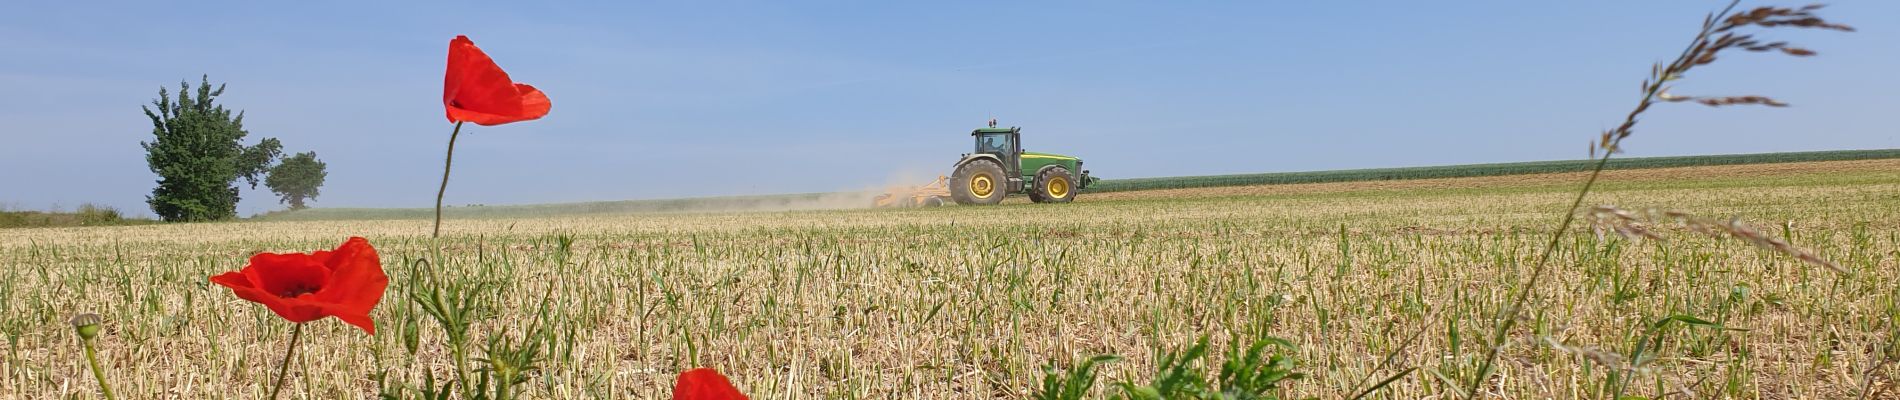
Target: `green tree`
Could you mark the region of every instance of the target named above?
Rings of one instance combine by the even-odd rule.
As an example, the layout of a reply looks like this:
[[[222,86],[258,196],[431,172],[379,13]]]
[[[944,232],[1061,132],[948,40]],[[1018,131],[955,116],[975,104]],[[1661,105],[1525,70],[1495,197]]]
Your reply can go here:
[[[190,84],[182,81],[175,100],[161,87],[159,99],[142,108],[153,124],[154,141],[140,143],[146,149],[149,168],[161,178],[147,201],[154,212],[167,221],[203,221],[235,217],[239,193],[236,180],[242,178],[255,189],[260,177],[281,154],[281,144],[275,138],[265,138],[255,145],[246,146],[241,143],[248,134],[242,127],[243,112],[239,111],[235,116],[221,105],[214,104],[214,98],[224,92],[224,84],[212,89],[206,75],[193,96]]]
[[[319,194],[319,190],[327,175],[325,163],[317,158],[313,151],[301,153],[286,157],[276,166],[271,168],[265,183],[270,190],[281,198],[281,202],[289,204],[292,210],[306,208],[305,201],[315,199]]]

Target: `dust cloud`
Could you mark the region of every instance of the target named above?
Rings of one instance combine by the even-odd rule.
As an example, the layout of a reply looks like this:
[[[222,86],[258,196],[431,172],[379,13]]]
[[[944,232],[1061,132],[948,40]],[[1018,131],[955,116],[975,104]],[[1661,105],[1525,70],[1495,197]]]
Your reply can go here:
[[[912,169],[890,171],[881,184],[864,186],[853,190],[825,193],[737,196],[682,199],[650,200],[572,204],[584,208],[576,211],[583,213],[691,212],[764,212],[855,209],[874,208],[875,197],[887,193],[906,193],[918,186],[929,184],[949,172],[935,172]]]

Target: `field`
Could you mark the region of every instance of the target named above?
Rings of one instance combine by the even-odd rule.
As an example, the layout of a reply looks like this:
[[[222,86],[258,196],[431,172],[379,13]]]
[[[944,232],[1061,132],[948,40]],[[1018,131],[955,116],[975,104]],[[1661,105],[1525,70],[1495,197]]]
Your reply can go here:
[[[1392,168],[1205,176],[1105,179],[1088,188],[1086,193],[1100,193],[1170,189],[1379,181],[1409,181],[1427,179],[1524,175],[1589,171],[1593,160],[1548,161]],[[447,216],[469,218],[508,218],[602,214],[669,212],[776,211],[858,208],[868,204],[879,189],[869,192],[812,193],[676,199],[640,200],[524,205],[472,205],[452,206],[444,211]],[[1879,149],[1688,156],[1621,158],[1611,160],[1606,168],[1614,170],[1707,166],[1796,163],[1801,162],[1900,159],[1900,149]],[[259,220],[280,221],[351,219],[418,219],[431,217],[434,209],[422,208],[400,209],[316,208],[272,213],[254,218]]]
[[[1391,168],[1202,176],[1119,179],[1105,180],[1091,190],[1095,192],[1284,184],[1451,178],[1536,174],[1590,171],[1596,160],[1547,161]],[[1617,158],[1610,161],[1605,168],[1615,170],[1828,161],[1843,161],[1900,158],[1900,149],[1854,150],[1660,157]]]
[[[555,333],[548,360],[527,391],[531,398],[665,398],[675,373],[696,366],[717,366],[756,398],[1021,398],[1043,377],[1043,367],[1104,353],[1126,357],[1103,367],[1103,382],[1150,379],[1158,355],[1207,335],[1218,355],[1240,339],[1270,335],[1288,340],[1304,378],[1291,382],[1288,398],[1340,398],[1405,368],[1418,367],[1371,398],[1454,398],[1451,382],[1474,374],[1499,310],[1521,291],[1530,266],[1584,175],[1566,170],[1542,174],[1089,193],[1073,204],[920,209],[584,215],[450,219],[440,242],[430,240],[428,219],[322,220],[0,230],[0,328],[8,340],[0,382],[0,398],[92,398],[96,389],[66,318],[91,311],[107,321],[99,344],[110,380],[124,398],[259,398],[266,392],[291,326],[205,278],[239,268],[253,252],[327,249],[356,234],[377,245],[393,284],[374,316],[380,331],[372,337],[336,321],[314,322],[294,366],[289,398],[360,398],[452,368],[441,331],[408,300],[420,273],[493,286],[494,318],[475,325],[476,334],[521,335],[546,292]],[[1617,356],[1639,346],[1650,323],[1672,315],[1694,316],[1728,329],[1674,326],[1658,331],[1654,359],[1638,368],[1630,393],[1655,398],[1853,398],[1867,392],[1894,399],[1900,344],[1900,159],[1611,170],[1586,203],[1679,210],[1716,218],[1736,216],[1855,271],[1840,274],[1743,243],[1660,223],[1663,240],[1634,241],[1581,229],[1561,246],[1551,271],[1504,348],[1497,373],[1480,398],[1599,398]]]

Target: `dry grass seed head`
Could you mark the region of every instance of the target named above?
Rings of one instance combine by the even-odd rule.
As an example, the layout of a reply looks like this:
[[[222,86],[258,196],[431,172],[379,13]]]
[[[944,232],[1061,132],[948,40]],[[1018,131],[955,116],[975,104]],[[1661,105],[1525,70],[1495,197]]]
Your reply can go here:
[[[1697,66],[1712,64],[1723,50],[1737,48],[1753,52],[1777,51],[1791,56],[1804,57],[1816,55],[1816,51],[1779,41],[1766,43],[1756,40],[1753,34],[1740,34],[1732,31],[1749,25],[1764,28],[1788,27],[1822,29],[1851,32],[1855,29],[1846,25],[1829,22],[1813,13],[1824,5],[1816,4],[1793,8],[1765,6],[1738,13],[1729,13],[1740,1],[1736,0],[1721,12],[1710,14],[1703,23],[1703,29],[1679,57],[1669,64],[1652,64],[1651,77],[1644,80],[1641,88],[1644,98],[1618,127],[1604,132],[1592,147],[1592,157],[1598,148],[1604,149],[1606,156],[1620,152],[1619,142],[1631,134],[1638,116],[1649,108],[1654,101],[1681,102],[1692,101],[1709,106],[1754,105],[1785,107],[1787,103],[1763,96],[1754,95],[1732,96],[1687,96],[1670,94],[1668,83],[1680,79]]]
[[[1726,237],[1738,239],[1755,246],[1785,254],[1812,265],[1823,267],[1840,274],[1853,275],[1852,271],[1834,262],[1805,249],[1795,246],[1783,239],[1765,234],[1741,221],[1740,216],[1724,220],[1710,219],[1679,211],[1650,209],[1638,214],[1613,206],[1605,205],[1591,208],[1588,215],[1595,225],[1600,237],[1607,231],[1632,239],[1661,239],[1644,221],[1673,221],[1693,232],[1712,237]]]

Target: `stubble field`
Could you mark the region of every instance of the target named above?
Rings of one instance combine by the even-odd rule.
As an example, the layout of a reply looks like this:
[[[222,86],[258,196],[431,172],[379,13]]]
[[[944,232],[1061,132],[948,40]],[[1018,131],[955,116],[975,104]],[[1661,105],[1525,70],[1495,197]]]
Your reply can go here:
[[[466,219],[447,220],[441,241],[428,239],[428,220],[265,222],[0,230],[0,331],[7,338],[0,398],[94,398],[95,387],[67,318],[91,311],[106,319],[100,347],[110,380],[123,398],[259,398],[266,392],[291,326],[206,279],[239,268],[252,253],[328,249],[355,235],[375,243],[392,281],[372,336],[330,319],[310,326],[287,393],[291,399],[364,398],[451,368],[442,333],[409,299],[419,275],[492,286],[493,317],[475,324],[476,335],[519,335],[532,323],[545,292],[554,340],[527,393],[531,398],[664,398],[675,373],[696,366],[718,367],[755,398],[1021,398],[1041,379],[1044,367],[1102,353],[1126,357],[1103,368],[1104,381],[1149,380],[1158,354],[1208,336],[1217,352],[1262,335],[1287,339],[1305,377],[1290,384],[1289,398],[1336,398],[1407,368],[1418,367],[1372,398],[1458,398],[1448,383],[1474,374],[1499,311],[1517,292],[1582,177],[1579,173],[1423,180],[1309,184],[1086,194],[1076,204],[910,209]],[[1627,353],[1656,319],[1687,314],[1729,329],[1665,328],[1655,359],[1635,368],[1633,395],[1697,398],[1851,398],[1866,393],[1892,397],[1900,356],[1900,159],[1611,171],[1585,204],[1678,210],[1721,219],[1732,215],[1851,269],[1843,275],[1743,243],[1660,224],[1664,240],[1634,241],[1580,230],[1560,247],[1551,271],[1504,348],[1497,375],[1478,397],[1596,398],[1615,360],[1605,353]]]

